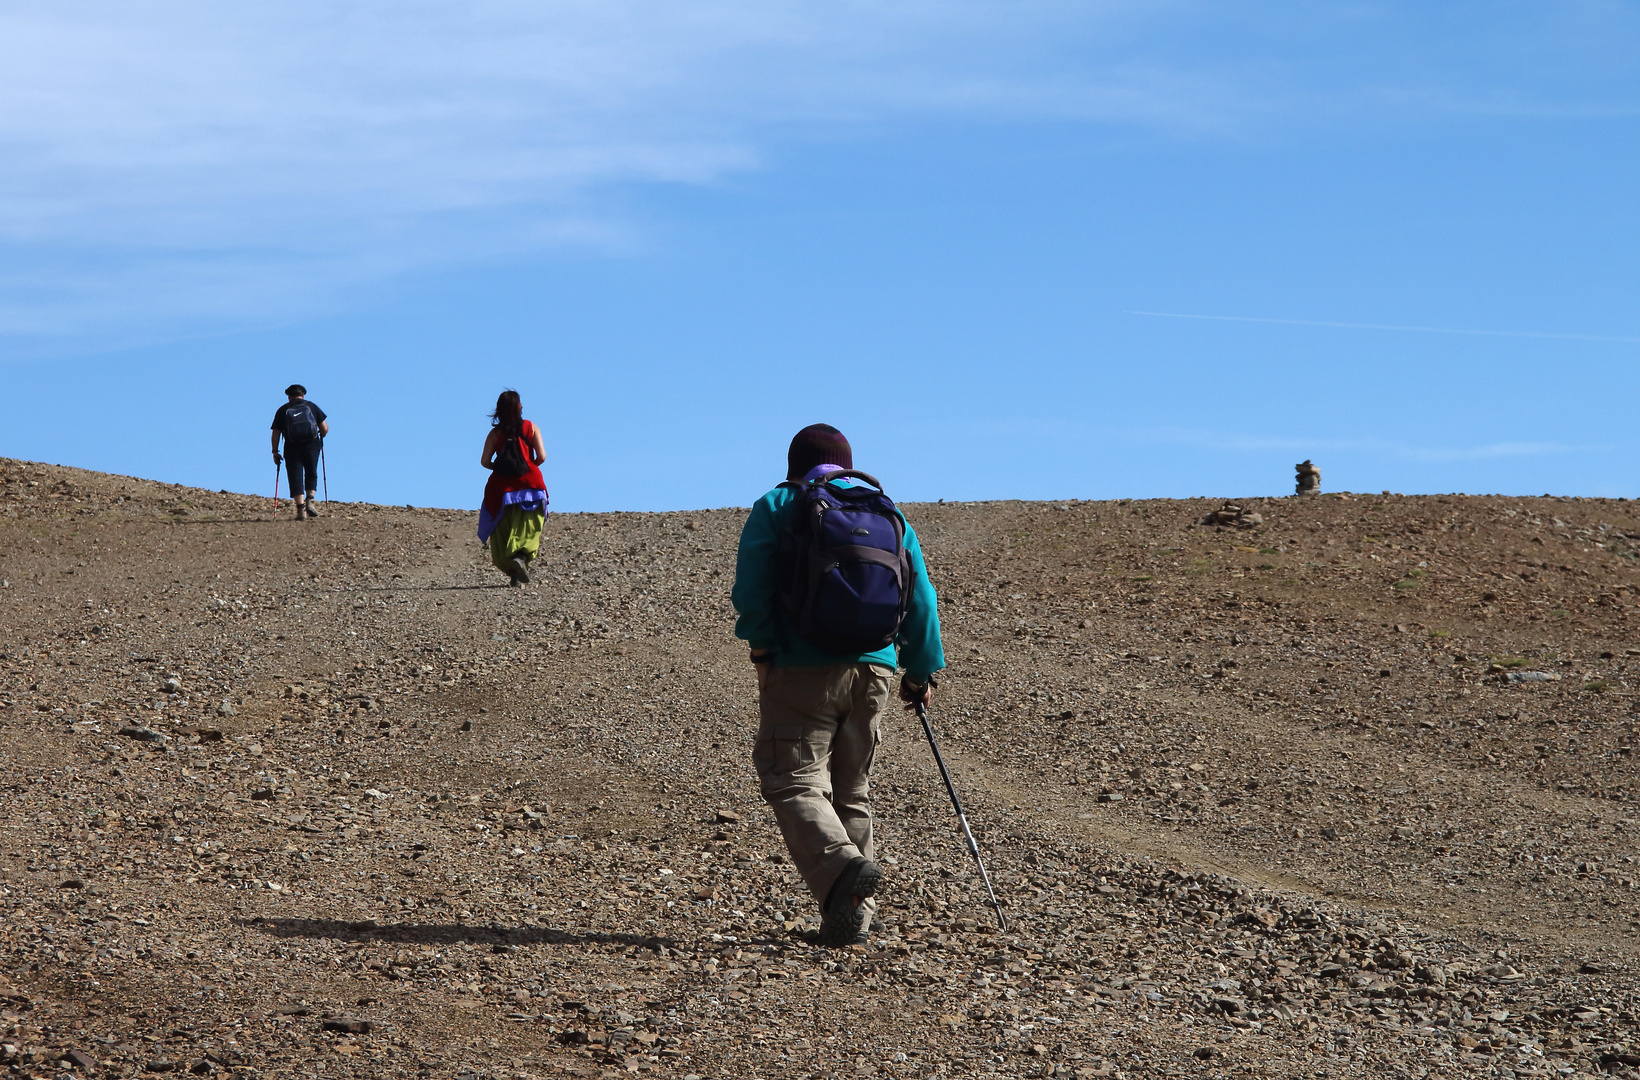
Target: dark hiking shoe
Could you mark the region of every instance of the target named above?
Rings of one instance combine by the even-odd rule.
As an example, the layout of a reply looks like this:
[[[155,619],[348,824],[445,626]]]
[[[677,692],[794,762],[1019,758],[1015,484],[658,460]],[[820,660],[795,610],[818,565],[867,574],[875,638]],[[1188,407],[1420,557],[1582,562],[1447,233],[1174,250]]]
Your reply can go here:
[[[865,910],[862,906],[862,901],[873,896],[881,883],[882,871],[878,864],[860,856],[847,865],[834,884],[824,907],[821,927],[817,936],[819,944],[836,947],[844,947],[861,942],[870,930],[864,925]]]
[[[530,578],[527,564],[522,557],[514,557],[509,561],[507,571],[512,579],[514,585],[519,586],[529,584]]]
[[[307,518],[312,519],[317,518],[318,516],[311,506],[311,503],[308,503],[306,509]]]

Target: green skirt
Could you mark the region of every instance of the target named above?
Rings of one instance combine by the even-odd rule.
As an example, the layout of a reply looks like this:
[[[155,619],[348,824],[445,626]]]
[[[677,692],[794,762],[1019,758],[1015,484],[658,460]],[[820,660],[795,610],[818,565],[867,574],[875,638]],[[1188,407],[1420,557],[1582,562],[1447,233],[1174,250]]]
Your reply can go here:
[[[507,509],[491,534],[489,544],[494,565],[505,572],[510,561],[516,557],[522,557],[527,564],[533,560],[538,553],[544,525],[545,514],[539,511],[528,512],[514,507]]]

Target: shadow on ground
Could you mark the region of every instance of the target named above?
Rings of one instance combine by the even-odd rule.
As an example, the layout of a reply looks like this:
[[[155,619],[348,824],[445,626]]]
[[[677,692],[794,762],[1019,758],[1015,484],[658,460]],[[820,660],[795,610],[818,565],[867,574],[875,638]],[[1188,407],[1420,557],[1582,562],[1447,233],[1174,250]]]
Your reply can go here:
[[[672,938],[617,933],[611,934],[596,933],[580,934],[544,927],[469,926],[458,924],[419,924],[409,923],[379,924],[372,920],[354,921],[315,919],[281,919],[253,918],[240,923],[275,936],[427,944],[475,943],[499,946],[580,944],[646,948],[657,951],[664,947],[675,947],[678,943]]]

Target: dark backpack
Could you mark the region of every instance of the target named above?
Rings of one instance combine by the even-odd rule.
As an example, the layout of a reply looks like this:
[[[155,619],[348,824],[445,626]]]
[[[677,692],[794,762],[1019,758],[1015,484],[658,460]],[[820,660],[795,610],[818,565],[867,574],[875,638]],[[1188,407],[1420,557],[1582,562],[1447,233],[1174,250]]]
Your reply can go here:
[[[893,644],[905,615],[912,583],[912,571],[904,543],[905,523],[876,479],[862,472],[840,469],[807,483],[789,482],[780,485],[797,491],[778,542],[777,596],[788,626],[816,649],[835,654],[874,652]],[[870,485],[839,486],[834,481],[851,477]]]
[[[529,470],[529,462],[523,452],[523,439],[522,432],[518,436],[510,438],[502,437],[497,447],[493,463],[493,469],[496,474],[508,478],[513,478],[526,475]]]
[[[300,442],[309,441],[319,436],[318,422],[311,405],[305,401],[297,401],[287,405],[285,409],[286,426],[284,432],[287,442]]]

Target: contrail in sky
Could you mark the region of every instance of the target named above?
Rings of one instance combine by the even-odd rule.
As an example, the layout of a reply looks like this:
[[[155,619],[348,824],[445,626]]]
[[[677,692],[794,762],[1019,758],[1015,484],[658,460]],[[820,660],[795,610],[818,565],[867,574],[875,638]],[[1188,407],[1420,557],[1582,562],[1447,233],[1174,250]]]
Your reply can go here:
[[[1192,314],[1129,310],[1127,314],[1163,318],[1340,328],[1482,336],[1586,341],[1612,343],[1640,344],[1640,338],[1612,336],[1518,331],[1487,330],[1382,324],[1372,324],[1295,319]]]

